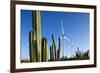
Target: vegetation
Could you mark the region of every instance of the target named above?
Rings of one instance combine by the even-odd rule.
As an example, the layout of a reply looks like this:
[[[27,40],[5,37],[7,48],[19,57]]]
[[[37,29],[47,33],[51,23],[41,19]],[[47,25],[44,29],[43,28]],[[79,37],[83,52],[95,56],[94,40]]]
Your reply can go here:
[[[54,35],[52,33],[52,45],[50,47],[50,61],[55,61],[60,60],[60,37],[57,39],[59,40],[58,45],[58,50],[55,44]]]
[[[42,44],[41,42],[42,46],[41,56],[42,58],[42,62],[45,62],[46,61],[47,63],[48,59],[48,47],[47,40],[44,36],[42,39]]]
[[[78,47],[77,50],[74,56],[67,58],[67,56],[64,57],[60,59],[60,61],[64,61],[67,60],[65,61],[70,60],[88,60],[89,58],[89,50],[88,50],[84,52],[80,51]]]
[[[47,39],[45,37],[41,38],[41,31],[40,27],[41,29],[40,22],[40,11],[32,11],[32,17],[33,29],[29,34],[29,46],[30,52],[29,50],[30,58],[30,62],[41,62],[42,61],[43,62],[48,61],[48,48]]]

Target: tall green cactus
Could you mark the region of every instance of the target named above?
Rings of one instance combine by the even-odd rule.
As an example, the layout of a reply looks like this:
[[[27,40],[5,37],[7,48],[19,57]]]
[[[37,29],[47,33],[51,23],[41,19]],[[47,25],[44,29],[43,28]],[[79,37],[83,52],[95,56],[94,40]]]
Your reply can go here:
[[[56,60],[55,57],[55,52],[53,43],[50,47],[50,61],[55,61]]]
[[[42,62],[47,62],[48,60],[48,45],[47,40],[44,36],[42,39],[42,51],[41,56],[42,58]]]
[[[58,45],[57,56],[57,60],[60,60],[60,36],[58,39]]]
[[[29,52],[30,58],[30,62],[33,62],[34,61],[33,54],[34,54],[33,51],[33,47],[32,43],[34,42],[32,42],[33,40],[32,36],[33,38],[33,34],[31,30],[29,33]]]
[[[54,47],[51,47],[55,50],[53,50],[55,55],[54,56],[56,61],[57,55],[56,50],[56,46],[54,38],[54,35],[52,33],[52,46]]]
[[[53,61],[54,59],[53,54],[54,56],[52,46],[50,46],[50,61]]]
[[[40,11],[32,11],[32,19],[33,29],[36,34],[36,43],[37,55],[38,59],[37,57],[37,62],[41,62],[41,26],[40,15]]]
[[[54,48],[54,44],[52,44],[52,49],[53,61],[57,60],[56,59],[56,49]]]
[[[29,49],[30,57],[30,62],[36,62],[37,60],[36,56],[37,52],[35,51],[37,51],[36,46],[36,36],[35,32],[31,31],[29,33],[29,45],[30,51]]]

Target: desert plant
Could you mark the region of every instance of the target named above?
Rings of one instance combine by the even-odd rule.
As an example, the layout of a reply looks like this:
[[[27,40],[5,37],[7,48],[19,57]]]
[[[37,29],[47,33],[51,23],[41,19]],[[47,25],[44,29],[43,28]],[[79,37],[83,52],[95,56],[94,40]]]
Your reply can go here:
[[[36,62],[37,58],[36,57],[37,52],[35,51],[37,51],[36,47],[35,43],[36,45],[36,37],[35,32],[31,31],[29,33],[29,45],[30,51],[29,49],[30,58],[30,62]]]
[[[35,44],[37,51],[37,55],[38,59],[37,57],[37,62],[41,62],[41,26],[40,15],[40,11],[32,11],[32,19],[33,29],[36,34],[36,44]]]
[[[79,47],[77,47],[76,55],[75,55],[77,59],[81,59],[82,55],[81,50],[80,52]]]
[[[53,59],[53,54],[52,56],[53,51],[52,53],[52,48],[51,45],[49,51],[50,49],[50,61],[54,60]]]
[[[54,35],[52,33],[52,46],[54,53],[55,61],[57,58],[56,47],[55,40],[54,39]]]
[[[89,50],[88,50],[84,52],[82,56],[84,60],[85,59],[89,59]]]
[[[60,36],[58,39],[58,48],[57,50],[54,38],[54,35],[52,33],[52,45],[50,47],[50,59],[51,61],[55,61],[60,60]]]
[[[53,43],[50,47],[50,61],[55,61],[56,60],[55,57],[55,52]]]
[[[58,45],[57,56],[57,60],[60,60],[60,36],[58,39]]]
[[[48,45],[47,40],[44,36],[42,39],[42,51],[41,52],[42,62],[47,62],[48,60]]]

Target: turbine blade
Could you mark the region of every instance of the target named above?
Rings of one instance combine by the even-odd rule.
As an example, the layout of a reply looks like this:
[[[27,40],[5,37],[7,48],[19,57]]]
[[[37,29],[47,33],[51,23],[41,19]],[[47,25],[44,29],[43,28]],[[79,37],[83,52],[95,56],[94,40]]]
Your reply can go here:
[[[62,34],[64,34],[63,22],[63,19],[61,22]]]
[[[69,41],[68,37],[64,36],[65,39]]]
[[[74,44],[72,42],[71,44],[72,48]]]

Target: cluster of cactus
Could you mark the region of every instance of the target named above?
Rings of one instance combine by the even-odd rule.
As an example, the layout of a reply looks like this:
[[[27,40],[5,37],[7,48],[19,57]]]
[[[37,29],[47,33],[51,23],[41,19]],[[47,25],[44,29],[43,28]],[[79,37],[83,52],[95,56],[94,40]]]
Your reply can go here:
[[[41,26],[40,15],[40,11],[32,11],[32,28],[33,30],[29,32],[29,49],[30,47],[29,52],[30,58],[30,62],[47,62],[48,60],[48,43],[46,42],[48,42],[46,38],[47,37],[42,37],[41,39]],[[55,61],[60,60],[60,36],[58,39],[58,49],[57,49],[54,38],[54,36],[52,33],[52,45],[50,47],[50,61]]]
[[[32,25],[33,29],[33,30],[29,32],[29,45],[30,51],[29,49],[30,58],[30,62],[40,62],[44,61],[42,62],[48,61],[48,48],[47,39],[45,37],[41,38],[41,26],[40,15],[40,11],[32,11],[32,21],[33,27]]]
[[[60,36],[58,39],[58,49],[57,49],[54,38],[54,35],[52,33],[52,45],[50,47],[50,61],[56,61],[60,60]]]

